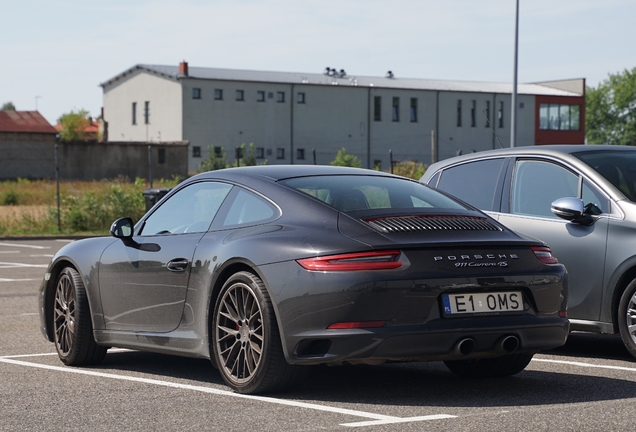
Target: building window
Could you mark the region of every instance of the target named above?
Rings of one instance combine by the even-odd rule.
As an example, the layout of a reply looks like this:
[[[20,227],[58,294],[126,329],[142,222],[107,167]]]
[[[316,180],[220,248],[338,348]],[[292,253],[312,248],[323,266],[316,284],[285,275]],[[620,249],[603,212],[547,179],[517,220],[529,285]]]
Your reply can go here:
[[[214,152],[216,157],[222,157],[223,155],[223,147],[217,146],[214,147]]]
[[[374,170],[379,171],[381,171],[382,163],[383,162],[379,159],[375,159],[373,162]]]
[[[499,128],[503,128],[504,126],[504,103],[502,100],[499,104],[499,107],[497,115],[498,119],[498,126]]]
[[[164,148],[159,148],[158,151],[158,164],[165,164],[166,160],[166,149]]]
[[[381,121],[381,96],[375,96],[374,99],[374,121]]]
[[[476,100],[472,100],[471,113],[471,127],[476,127]]]
[[[580,105],[554,104],[540,104],[540,114],[539,112],[540,122],[539,129],[544,130],[580,130]]]
[[[305,93],[303,93],[299,92],[298,94],[297,92],[297,103],[300,104],[305,104],[306,102]]]
[[[414,123],[418,121],[418,99],[416,98],[411,98],[410,101],[410,120],[413,124]]]
[[[144,120],[145,124],[150,124],[150,120],[149,122],[150,116],[150,109],[149,107],[150,103],[149,101],[145,101],[144,106]]]
[[[274,94],[272,93],[274,92],[268,92],[268,98],[271,99],[272,99]]]
[[[399,122],[399,97],[393,97],[392,100],[392,121],[395,122]]]
[[[461,127],[462,125],[462,100],[457,100],[457,117],[456,121],[457,127]]]
[[[265,100],[265,91],[257,91],[257,102],[264,102]]]
[[[236,90],[236,101],[244,101],[244,91],[242,90]]]
[[[285,92],[279,91],[281,92],[277,92],[277,102],[280,103],[284,103],[285,101]]]
[[[214,99],[217,100],[223,100],[223,90],[221,89],[215,89],[214,92]]]
[[[192,91],[192,98],[195,99],[201,99],[201,89],[199,88],[193,88]]]
[[[259,159],[263,159],[264,157],[264,148],[262,147],[256,147],[256,158]]]
[[[192,149],[192,157],[196,158],[200,158],[201,156],[201,147],[199,146],[193,146]]]
[[[486,118],[485,127],[489,127],[490,123],[490,101],[486,101],[485,116]]]
[[[297,149],[296,159],[299,160],[304,160],[305,158],[305,149],[301,148]]]
[[[136,125],[137,123],[136,113],[137,109],[137,104],[138,103],[134,102],[132,104],[132,125]]]
[[[279,159],[285,159],[285,149],[283,148],[277,148],[276,153],[276,158]]]

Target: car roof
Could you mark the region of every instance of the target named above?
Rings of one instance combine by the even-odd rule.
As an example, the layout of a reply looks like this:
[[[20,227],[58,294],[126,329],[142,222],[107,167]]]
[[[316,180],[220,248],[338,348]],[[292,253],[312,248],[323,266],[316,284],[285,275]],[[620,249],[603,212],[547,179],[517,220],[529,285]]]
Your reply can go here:
[[[629,146],[605,145],[572,145],[563,144],[559,145],[548,145],[526,146],[496,149],[477,152],[451,158],[438,162],[434,165],[440,164],[445,165],[449,162],[455,163],[480,158],[496,156],[533,155],[549,155],[562,157],[573,153],[597,151],[607,150],[618,151],[634,151],[635,149]]]
[[[257,166],[236,167],[202,173],[195,177],[200,178],[211,178],[231,180],[237,181],[241,179],[249,178],[274,181],[292,178],[311,176],[334,175],[366,175],[390,177],[399,177],[386,173],[367,169],[325,165],[261,165]]]

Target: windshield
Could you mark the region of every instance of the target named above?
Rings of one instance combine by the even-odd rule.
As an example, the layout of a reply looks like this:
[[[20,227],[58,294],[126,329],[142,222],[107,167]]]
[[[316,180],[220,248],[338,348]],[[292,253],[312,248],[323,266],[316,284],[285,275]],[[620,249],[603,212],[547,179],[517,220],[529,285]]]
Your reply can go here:
[[[282,181],[283,184],[320,200],[342,212],[346,212],[370,209],[438,208],[451,209],[467,209],[463,205],[430,188],[419,183],[403,179],[391,177],[347,175],[338,175],[334,176],[318,176],[298,178]]]
[[[631,201],[636,201],[636,151],[622,151],[601,150],[597,151],[573,153],[573,155],[587,164],[595,170],[611,183]]]

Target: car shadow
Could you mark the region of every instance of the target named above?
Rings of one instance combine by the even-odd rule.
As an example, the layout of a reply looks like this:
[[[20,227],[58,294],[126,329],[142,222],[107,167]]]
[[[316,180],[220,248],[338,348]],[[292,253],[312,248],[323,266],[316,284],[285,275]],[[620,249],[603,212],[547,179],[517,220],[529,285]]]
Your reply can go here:
[[[583,358],[599,358],[632,362],[636,362],[636,358],[632,356],[622,342],[620,335],[604,335],[595,333],[577,332],[573,332],[569,334],[567,343],[563,346],[543,353],[561,356],[567,356]]]
[[[471,407],[529,406],[627,399],[636,394],[636,382],[631,380],[596,376],[540,371],[528,369],[513,377],[494,379],[463,379],[455,376],[440,362],[420,363],[391,363],[377,366],[357,365],[345,365],[333,367],[320,366],[311,368],[311,372],[305,382],[286,392],[268,395],[276,398],[317,403],[333,403],[408,406]],[[109,372],[116,371],[139,373],[158,376],[169,381],[205,387],[211,384],[229,392],[218,371],[206,359],[195,359],[133,351],[109,353],[97,369],[105,369]]]

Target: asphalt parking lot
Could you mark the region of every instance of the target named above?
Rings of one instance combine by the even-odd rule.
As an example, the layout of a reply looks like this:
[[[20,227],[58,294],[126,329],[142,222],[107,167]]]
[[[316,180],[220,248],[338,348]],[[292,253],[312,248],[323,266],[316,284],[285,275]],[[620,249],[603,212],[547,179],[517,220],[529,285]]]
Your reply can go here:
[[[208,361],[124,350],[111,350],[102,364],[89,368],[66,367],[58,360],[53,344],[46,341],[40,333],[37,309],[37,292],[46,267],[54,253],[70,240],[0,240],[0,430],[169,430],[270,431],[361,430],[379,431],[412,430],[443,431],[520,430],[559,431],[633,430],[633,414],[636,401],[636,361],[629,355],[618,337],[579,333],[571,335],[566,346],[553,351],[538,354],[525,371],[511,378],[492,380],[466,380],[455,377],[440,363],[415,363],[315,368],[306,385],[287,393],[263,397],[245,396],[231,392]]]

